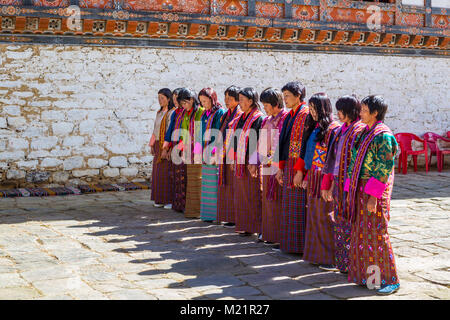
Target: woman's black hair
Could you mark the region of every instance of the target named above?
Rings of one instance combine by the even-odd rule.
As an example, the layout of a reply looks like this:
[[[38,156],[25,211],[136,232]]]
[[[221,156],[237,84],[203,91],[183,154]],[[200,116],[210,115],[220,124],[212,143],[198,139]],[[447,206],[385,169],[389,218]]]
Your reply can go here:
[[[181,101],[186,100],[190,100],[192,97],[194,102],[193,105],[193,111],[191,116],[192,118],[195,114],[200,104],[196,93],[194,90],[187,88],[183,88],[178,92],[177,99],[178,102],[181,106]]]
[[[263,103],[268,103],[273,107],[278,107],[279,109],[283,109],[284,107],[284,101],[282,93],[277,89],[271,87],[266,89],[261,93],[260,97],[260,101]]]
[[[228,95],[227,94],[235,99],[235,101],[239,101],[239,93],[241,89],[241,88],[238,87],[234,85],[232,85],[225,90],[224,95]]]
[[[341,112],[344,116],[346,116],[351,119],[352,122],[358,119],[360,114],[361,108],[361,104],[359,100],[357,99],[356,95],[344,95],[337,100],[336,105],[336,109]]]
[[[260,110],[261,110],[261,108],[259,104],[259,96],[257,92],[254,88],[250,87],[247,87],[240,90],[239,93],[247,98],[252,100],[252,102],[253,102],[251,107],[252,109],[257,108]]]
[[[294,96],[298,97],[299,96],[300,97],[300,101],[304,101],[304,100],[306,96],[306,89],[304,85],[299,81],[292,81],[283,86],[282,90],[280,91],[287,91],[291,92]]]
[[[166,88],[163,88],[158,91],[158,94],[162,94],[163,95],[169,100],[168,106],[168,110],[172,109],[174,106],[172,98],[172,93],[170,89]],[[162,111],[163,108],[161,107],[159,111]]]
[[[378,95],[370,95],[361,100],[361,104],[367,105],[371,114],[375,112],[376,111],[378,112],[377,117],[376,116],[377,121],[383,121],[388,108],[388,106],[383,97]]]
[[[331,101],[325,93],[316,93],[310,98],[308,102],[310,106],[312,105],[318,116],[318,121],[314,121],[311,115],[306,119],[306,124],[310,130],[313,130],[316,124],[318,123],[319,131],[316,136],[316,142],[322,142],[324,139],[329,126],[332,121],[332,108]]]

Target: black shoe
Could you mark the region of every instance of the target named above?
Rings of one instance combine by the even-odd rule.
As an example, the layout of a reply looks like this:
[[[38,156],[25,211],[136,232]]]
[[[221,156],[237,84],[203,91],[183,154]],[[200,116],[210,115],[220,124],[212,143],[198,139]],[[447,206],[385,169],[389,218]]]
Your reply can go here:
[[[281,252],[280,245],[279,244],[275,244],[272,248],[272,250],[276,251],[277,252]]]
[[[239,236],[243,237],[248,236],[250,236],[252,234],[248,232],[239,232]]]
[[[257,237],[256,243],[258,243],[263,242],[262,238],[262,234],[258,234],[258,239]]]
[[[234,228],[235,226],[235,224],[233,223],[228,222],[224,224],[223,227],[228,228]]]
[[[332,271],[336,272],[339,271],[334,265],[328,264],[323,264],[319,266],[319,268],[325,271]]]
[[[215,221],[213,220],[203,220],[203,222],[211,223]]]

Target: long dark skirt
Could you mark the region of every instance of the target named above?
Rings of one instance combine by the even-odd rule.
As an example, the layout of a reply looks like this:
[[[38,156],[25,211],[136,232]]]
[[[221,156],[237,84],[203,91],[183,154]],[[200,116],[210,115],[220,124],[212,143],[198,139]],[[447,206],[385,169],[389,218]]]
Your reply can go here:
[[[200,218],[201,194],[202,172],[202,164],[188,164],[186,172],[187,174],[186,197],[185,218]]]
[[[161,151],[158,140],[155,144],[155,155],[153,160],[152,183],[152,198],[156,204],[161,204],[165,205],[171,203],[172,201],[171,185],[169,179],[169,161],[163,159],[158,163],[158,159]]]
[[[381,285],[397,284],[399,281],[396,269],[395,260],[389,236],[387,230],[389,218],[389,205],[393,183],[391,183],[382,196],[377,202],[377,208],[375,213],[369,213],[367,210],[367,204],[369,196],[363,190],[368,180],[359,179],[356,197],[356,207],[355,220],[352,224],[351,239],[349,254],[349,266],[348,281],[363,285],[367,285],[367,278],[371,275],[367,273],[369,266],[378,266],[380,273]]]
[[[234,197],[234,190],[235,178],[234,173],[231,169],[231,165],[226,164],[224,165],[225,175],[225,185],[218,185],[218,189],[217,218],[217,222],[226,222],[235,223]]]
[[[293,159],[289,159],[283,171],[283,191],[281,223],[280,226],[281,227],[280,248],[283,252],[303,254],[305,239],[306,215],[306,192],[303,188],[290,187],[289,182],[291,178],[288,176],[290,172],[295,172],[292,170],[294,163]]]
[[[184,212],[185,208],[186,198],[186,184],[187,180],[186,169],[186,164],[183,163],[178,165],[173,163],[174,173],[174,199],[172,209],[179,212]]]
[[[339,208],[338,203],[334,200],[334,208],[335,218],[336,222],[334,226],[335,257],[335,266],[342,272],[347,272],[349,263],[348,252],[350,248],[351,232],[351,223],[343,218],[343,213],[339,212]],[[338,179],[339,178],[335,177],[335,187],[333,190],[333,196],[335,200],[338,195]],[[347,206],[343,206],[344,209]],[[339,186],[342,188],[344,186]],[[345,193],[344,198],[345,200]]]
[[[335,253],[334,242],[334,225],[329,214],[333,212],[333,202],[325,202],[320,196],[320,183],[322,180],[321,170],[313,169],[308,172],[307,208],[305,240],[303,259],[307,261],[322,264],[334,264],[335,260],[334,251]]]
[[[263,177],[262,206],[262,240],[276,243],[280,243],[280,220],[282,208],[282,189],[280,185],[276,182],[275,200],[271,200],[267,199],[266,193],[268,188],[268,184],[270,176],[265,174]]]
[[[175,175],[175,168],[173,163],[170,159],[168,162],[169,162],[168,170],[169,174],[168,178],[169,182],[169,191],[170,201],[169,203],[173,205],[175,198]]]
[[[244,171],[244,176],[241,178],[236,177],[235,180],[234,205],[235,211],[235,231],[243,231],[251,233],[261,233],[262,211],[261,195],[262,183],[260,173],[258,169],[258,176],[254,178],[250,176],[247,167]]]

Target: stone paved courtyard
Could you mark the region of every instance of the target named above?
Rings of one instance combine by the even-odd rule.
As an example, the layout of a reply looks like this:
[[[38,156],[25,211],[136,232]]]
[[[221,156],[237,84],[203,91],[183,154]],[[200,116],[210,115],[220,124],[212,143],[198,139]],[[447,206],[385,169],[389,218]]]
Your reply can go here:
[[[392,203],[390,232],[402,287],[396,295],[380,297],[370,290],[347,282],[345,275],[323,271],[305,262],[297,255],[279,253],[264,244],[255,242],[256,237],[241,237],[222,226],[184,218],[182,214],[153,207],[149,199],[150,191],[110,192],[89,195],[36,198],[18,198],[0,199],[0,299],[277,299],[450,299],[450,171],[401,175],[397,173]]]

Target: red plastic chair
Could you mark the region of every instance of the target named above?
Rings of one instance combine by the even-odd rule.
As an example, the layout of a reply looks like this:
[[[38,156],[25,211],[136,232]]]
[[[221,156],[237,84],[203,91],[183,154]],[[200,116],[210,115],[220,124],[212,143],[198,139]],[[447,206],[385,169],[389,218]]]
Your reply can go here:
[[[434,148],[437,160],[437,164],[438,170],[440,173],[442,171],[444,163],[444,155],[446,154],[450,154],[450,148],[448,149],[441,149],[438,142],[439,140],[444,141],[450,143],[450,139],[448,139],[437,134],[429,132],[427,132],[424,136],[424,138],[430,146],[431,150]],[[431,160],[431,156],[430,154],[430,158]]]
[[[437,148],[436,141],[439,136],[440,138],[440,136],[432,132],[426,132],[423,137],[424,139],[427,143],[430,150],[429,162],[431,165],[431,160],[433,155],[436,155],[437,158]]]
[[[407,174],[407,163],[408,155],[412,155],[414,163],[414,171],[417,172],[417,156],[423,154],[425,157],[425,164],[426,172],[429,172],[428,165],[428,152],[427,143],[414,134],[408,133],[396,133],[395,137],[400,145],[401,151],[399,159],[398,171],[400,172],[403,167],[403,174]],[[412,142],[413,140],[417,141],[422,142],[424,146],[424,150],[418,150],[416,151],[412,150]]]

